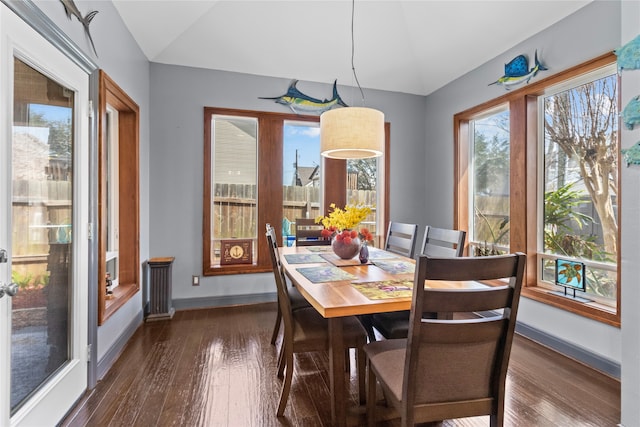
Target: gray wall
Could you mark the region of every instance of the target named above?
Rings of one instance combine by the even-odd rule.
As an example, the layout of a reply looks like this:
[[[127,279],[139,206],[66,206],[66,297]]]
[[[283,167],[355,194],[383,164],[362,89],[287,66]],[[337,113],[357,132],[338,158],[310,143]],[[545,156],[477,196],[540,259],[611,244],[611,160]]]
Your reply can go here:
[[[426,200],[439,200],[438,204],[427,203],[422,221],[439,226],[451,226],[453,207],[453,176],[452,172],[453,150],[453,115],[504,94],[504,87],[489,84],[502,75],[503,65],[522,52],[532,58],[536,49],[541,60],[550,70],[540,73],[538,78],[542,78],[613,50],[620,45],[621,4],[617,2],[604,2],[598,1],[590,4],[564,20],[536,35],[427,97],[426,132]],[[565,341],[615,363],[620,363],[622,349],[620,329],[573,314],[523,297],[518,317],[519,322]],[[623,215],[630,207],[623,198]],[[438,181],[438,186],[429,184]],[[452,159],[445,162],[441,159]]]
[[[267,100],[259,100],[260,96],[277,96],[286,92],[289,80],[152,63],[150,76],[151,94],[151,132],[152,148],[150,160],[151,193],[150,198],[150,256],[175,256],[173,268],[173,297],[178,308],[190,305],[185,300],[200,299],[195,305],[245,301],[253,294],[273,293],[275,289],[272,274],[256,274],[204,277],[198,287],[191,286],[191,275],[201,275],[202,269],[203,117],[204,106],[282,112],[291,112],[288,108]],[[365,91],[365,106],[381,109],[391,127],[391,192],[391,218],[395,220],[420,223],[423,216],[424,203],[421,197],[424,193],[423,167],[425,130],[422,125],[424,116],[424,97],[380,91]],[[332,80],[325,84],[298,82],[298,89],[311,96],[321,98],[331,96]],[[360,106],[360,95],[355,104],[350,101],[354,92],[352,88],[338,85],[338,90],[345,102]]]
[[[41,10],[115,81],[140,107],[140,257],[141,263],[149,257],[149,142],[149,63],[125,26],[111,1],[83,1],[77,3],[83,15],[93,10],[99,10],[90,25],[90,29],[99,57],[95,57],[81,23],[74,17],[70,20],[66,17],[62,3],[58,1],[35,1],[36,6]],[[139,292],[122,308],[102,326],[98,330],[98,360],[101,360],[131,324],[134,327],[142,321],[142,292]]]

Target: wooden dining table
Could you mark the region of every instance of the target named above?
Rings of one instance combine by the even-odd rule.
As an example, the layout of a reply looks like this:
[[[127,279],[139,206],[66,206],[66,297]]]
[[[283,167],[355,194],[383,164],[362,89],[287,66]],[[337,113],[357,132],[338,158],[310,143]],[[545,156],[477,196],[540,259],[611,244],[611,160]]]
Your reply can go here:
[[[336,257],[329,246],[286,247],[280,248],[281,261],[286,274],[301,293],[322,316],[328,319],[329,337],[329,367],[332,420],[333,426],[346,426],[347,418],[346,404],[348,397],[344,375],[346,363],[343,348],[343,330],[342,319],[349,316],[406,310],[411,308],[411,295],[405,291],[403,296],[382,297],[380,291],[364,294],[361,287],[387,285],[392,292],[395,284],[399,284],[403,281],[413,281],[414,275],[415,260],[373,248],[370,252],[371,256],[369,263],[361,264],[356,256],[353,260],[343,261]],[[469,288],[486,286],[476,282],[460,282],[426,281],[425,286],[443,288]],[[349,278],[341,278],[331,273],[349,274]]]

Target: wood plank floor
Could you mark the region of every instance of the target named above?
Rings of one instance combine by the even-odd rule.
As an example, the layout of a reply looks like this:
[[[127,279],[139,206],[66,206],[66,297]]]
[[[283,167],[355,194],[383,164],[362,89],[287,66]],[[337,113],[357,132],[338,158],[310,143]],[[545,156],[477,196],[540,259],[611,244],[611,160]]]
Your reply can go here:
[[[324,353],[301,354],[296,361],[292,390],[284,418],[275,417],[281,382],[276,377],[277,349],[269,343],[275,315],[275,303],[177,312],[172,320],[144,324],[134,335],[118,360],[96,387],[69,414],[62,426],[305,426],[331,426],[328,380],[328,356]],[[620,419],[620,386],[619,382],[522,337],[516,336],[507,381],[506,426],[572,426],[615,427]],[[349,419],[351,425],[366,425],[366,419],[357,405],[357,385],[353,362],[350,377],[351,400],[354,410]],[[442,426],[489,426],[487,417],[443,421]],[[399,422],[392,410],[383,408],[379,427],[398,427]]]

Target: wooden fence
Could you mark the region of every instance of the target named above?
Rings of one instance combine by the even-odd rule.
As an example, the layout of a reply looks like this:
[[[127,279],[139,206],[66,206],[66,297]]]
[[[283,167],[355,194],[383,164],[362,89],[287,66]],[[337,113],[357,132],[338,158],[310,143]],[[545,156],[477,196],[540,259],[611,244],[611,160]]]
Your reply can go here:
[[[228,184],[216,184],[212,209],[213,214],[211,228],[215,237],[214,242],[226,238],[255,238],[257,229],[256,204],[256,185]],[[298,218],[315,218],[322,214],[320,210],[320,189],[312,187],[290,186],[283,186],[283,215],[280,220],[286,219],[292,223]],[[375,213],[376,191],[354,190],[348,190],[347,199],[349,204],[362,204],[373,206],[371,215],[365,222],[375,235]]]

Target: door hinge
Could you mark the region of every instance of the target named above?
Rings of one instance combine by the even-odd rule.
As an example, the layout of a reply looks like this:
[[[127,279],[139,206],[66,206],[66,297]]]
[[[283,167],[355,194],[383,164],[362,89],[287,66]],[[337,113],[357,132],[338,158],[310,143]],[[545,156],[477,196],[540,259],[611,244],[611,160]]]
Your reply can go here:
[[[87,347],[87,361],[88,363],[91,362],[91,352],[92,346],[90,343]]]
[[[88,230],[88,240],[93,240],[93,224],[91,223],[86,224],[88,225],[87,232]]]
[[[88,117],[91,119],[93,119],[94,115],[93,106],[93,101],[91,100],[89,100],[88,106],[89,110],[88,113]]]

